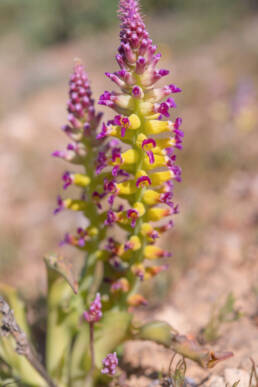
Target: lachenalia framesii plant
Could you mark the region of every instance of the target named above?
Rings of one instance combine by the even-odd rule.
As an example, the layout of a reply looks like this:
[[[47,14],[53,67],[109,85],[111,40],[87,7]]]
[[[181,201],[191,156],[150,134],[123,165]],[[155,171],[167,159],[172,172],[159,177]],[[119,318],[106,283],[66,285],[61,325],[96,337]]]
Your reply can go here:
[[[106,92],[100,97],[99,104],[113,108],[117,114],[113,119],[103,124],[100,130],[96,131],[96,125],[99,121],[93,114],[94,125],[90,123],[89,117],[84,115],[84,91],[81,84],[84,77],[81,65],[76,66],[70,84],[70,99],[68,105],[70,124],[63,129],[74,139],[75,143],[69,144],[68,151],[53,154],[83,166],[84,170],[83,175],[64,172],[64,189],[73,184],[82,186],[82,194],[79,199],[58,199],[58,207],[56,213],[65,208],[83,212],[89,223],[86,229],[79,228],[75,236],[67,234],[64,239],[64,243],[69,243],[86,252],[85,264],[81,274],[77,298],[82,300],[74,302],[86,308],[91,303],[92,310],[101,309],[101,316],[94,312],[92,318],[87,311],[84,318],[88,323],[82,328],[74,342],[72,359],[75,363],[72,370],[76,378],[85,377],[83,373],[85,369],[88,373],[87,380],[94,379],[95,368],[100,368],[104,357],[111,353],[122,343],[136,332],[129,309],[141,305],[145,305],[148,301],[139,293],[139,286],[142,281],[150,279],[168,267],[163,261],[171,255],[156,244],[158,238],[173,225],[171,217],[178,212],[178,206],[172,201],[173,193],[173,181],[181,181],[181,170],[176,164],[175,150],[182,148],[183,133],[180,129],[182,120],[178,117],[171,122],[169,110],[176,107],[171,95],[182,90],[173,84],[159,88],[155,87],[157,81],[169,74],[168,70],[156,68],[161,57],[149,36],[140,13],[138,2],[134,0],[121,0],[119,10],[121,26],[119,54],[115,57],[121,69],[113,74],[105,73],[121,90],[120,92]],[[84,369],[78,369],[78,364],[84,364]],[[86,103],[86,111],[90,107]],[[88,358],[84,355],[88,351]]]
[[[170,254],[158,245],[159,237],[173,226],[173,217],[179,210],[173,199],[173,183],[181,180],[181,169],[176,164],[176,150],[182,149],[183,132],[180,128],[183,120],[179,117],[170,118],[170,109],[177,107],[171,95],[182,91],[173,84],[161,87],[155,86],[158,81],[169,74],[168,70],[157,68],[161,57],[149,36],[139,9],[138,0],[120,0],[119,15],[121,23],[120,44],[116,58],[120,70],[106,74],[121,90],[112,92],[104,91],[99,100],[99,104],[112,108],[115,112],[113,119],[99,126],[103,114],[96,112],[88,77],[81,62],[76,60],[69,84],[68,123],[62,129],[70,140],[66,150],[53,152],[53,156],[64,159],[70,166],[62,176],[64,191],[74,186],[73,197],[63,198],[59,195],[55,215],[67,209],[81,212],[86,222],[73,233],[67,233],[60,245],[68,244],[75,247],[85,255],[84,263],[77,281],[73,271],[60,256],[45,257],[48,279],[46,336],[45,360],[41,362],[30,342],[31,334],[26,318],[24,305],[14,289],[0,285],[0,382],[17,382],[20,386],[51,387],[87,387],[108,386],[113,377],[119,384],[118,354],[122,356],[124,343],[128,340],[151,340],[195,361],[202,367],[210,367],[230,354],[218,354],[202,348],[189,338],[178,334],[169,324],[154,320],[143,325],[135,319],[132,313],[135,307],[147,305],[147,301],[141,293],[141,283],[152,278],[168,268]]]

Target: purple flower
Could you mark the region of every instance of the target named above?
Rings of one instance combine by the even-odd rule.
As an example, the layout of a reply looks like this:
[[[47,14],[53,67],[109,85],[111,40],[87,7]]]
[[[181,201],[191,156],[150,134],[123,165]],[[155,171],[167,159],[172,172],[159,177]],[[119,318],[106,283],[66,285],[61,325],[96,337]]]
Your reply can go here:
[[[169,117],[170,117],[169,109],[172,108],[176,108],[176,104],[173,98],[168,98],[167,100],[159,105],[155,105],[156,111],[162,115],[163,115],[168,118]]]
[[[98,154],[97,160],[96,163],[96,174],[99,175],[103,169],[107,166],[107,158],[105,152],[100,151]]]
[[[75,246],[82,248],[84,247],[86,243],[86,239],[88,235],[87,231],[82,228],[78,228],[77,230],[77,234],[78,235],[74,236],[68,233],[65,234],[64,239],[60,242],[60,246],[67,244]]]
[[[68,171],[67,171],[63,174],[62,179],[64,182],[63,189],[67,189],[73,182],[72,174]]]
[[[117,190],[116,186],[115,181],[111,180],[110,182],[106,177],[104,180],[104,192],[107,193],[116,193]]]
[[[115,223],[117,219],[115,213],[111,210],[110,209],[107,213],[107,217],[104,223],[106,225],[111,225]]]
[[[112,149],[112,162],[116,162],[119,161],[117,162],[122,163],[121,148],[116,147]]]
[[[134,209],[129,209],[127,212],[127,217],[132,220],[131,223],[131,227],[133,227],[134,228],[136,224],[136,220],[138,219],[139,215],[138,211]]]
[[[142,186],[147,184],[146,183],[149,185],[151,185],[151,181],[149,177],[147,176],[140,176],[142,177],[138,178],[136,184],[137,188],[138,188]]]
[[[106,374],[110,376],[114,376],[115,375],[118,364],[118,360],[116,352],[115,352],[107,355],[103,360],[103,366],[102,371],[101,369],[102,374]]]
[[[181,182],[182,178],[181,180],[182,169],[178,166],[173,163],[170,165],[168,162],[168,166],[169,166],[171,171],[173,172],[175,177],[174,177],[176,181]]]
[[[143,140],[142,145],[143,150],[145,146],[150,145],[154,148],[156,147],[156,142],[153,138],[150,138]]]
[[[123,117],[125,118],[122,118],[121,123],[121,137],[124,137],[127,129],[128,129],[128,128],[130,124],[129,119],[127,117]]]
[[[101,294],[97,293],[95,299],[91,304],[88,311],[85,311],[83,315],[84,315],[85,320],[90,323],[95,323],[99,321],[102,317],[102,307],[100,295]]]
[[[57,203],[58,207],[54,210],[54,215],[58,214],[60,212],[64,209],[64,202],[60,195],[57,198]]]
[[[171,192],[165,192],[160,195],[160,200],[161,202],[166,204],[170,207],[173,208],[174,206],[173,202],[171,200],[173,196],[173,193]]]
[[[59,245],[60,247],[65,245],[66,244],[72,245],[73,243],[73,238],[71,234],[67,233],[64,235],[64,239],[61,241],[60,241]]]
[[[108,126],[104,123],[103,122],[101,131],[98,135],[97,133],[96,139],[98,140],[103,139],[108,136],[109,132]]]

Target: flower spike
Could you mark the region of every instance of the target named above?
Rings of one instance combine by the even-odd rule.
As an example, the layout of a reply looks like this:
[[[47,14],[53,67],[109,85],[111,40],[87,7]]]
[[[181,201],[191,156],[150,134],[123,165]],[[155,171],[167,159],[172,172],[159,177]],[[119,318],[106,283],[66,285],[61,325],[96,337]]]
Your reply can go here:
[[[97,134],[98,139],[107,141],[106,152],[98,156],[102,161],[98,166],[105,175],[103,190],[111,207],[106,213],[104,223],[107,227],[115,225],[120,227],[128,233],[125,241],[115,241],[116,248],[111,250],[109,258],[104,264],[106,272],[110,274],[110,268],[113,264],[114,258],[126,262],[126,271],[122,271],[123,281],[127,280],[128,305],[134,306],[146,304],[143,298],[133,292],[137,280],[144,280],[152,277],[151,273],[157,274],[165,269],[167,264],[162,264],[160,271],[155,264],[152,271],[150,262],[167,258],[171,255],[154,245],[156,239],[172,225],[171,216],[178,212],[178,206],[172,201],[173,193],[173,181],[181,181],[181,169],[176,163],[175,151],[182,148],[183,132],[180,128],[183,120],[178,117],[170,120],[171,112],[177,107],[172,95],[181,92],[180,88],[172,83],[160,88],[155,86],[160,79],[169,75],[169,70],[157,68],[161,57],[151,39],[144,23],[138,0],[120,0],[118,13],[121,25],[120,42],[116,59],[120,69],[113,73],[107,72],[106,76],[118,87],[119,91],[106,91],[100,96],[99,104],[109,107],[117,112],[114,119],[103,125],[102,130]],[[114,273],[115,281],[110,280],[111,298],[120,296],[112,290],[118,285],[117,273]],[[166,218],[168,226],[161,226],[157,223]],[[111,149],[110,143],[115,138],[118,143]],[[117,199],[123,202],[123,207],[116,205]]]

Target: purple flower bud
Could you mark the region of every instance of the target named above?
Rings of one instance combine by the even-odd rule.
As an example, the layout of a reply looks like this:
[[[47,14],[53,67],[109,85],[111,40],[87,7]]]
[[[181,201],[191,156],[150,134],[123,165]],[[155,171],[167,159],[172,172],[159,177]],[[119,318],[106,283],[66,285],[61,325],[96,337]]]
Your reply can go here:
[[[182,118],[178,117],[177,117],[175,121],[174,126],[175,129],[179,129],[180,125],[181,127],[182,122]]]
[[[105,75],[110,79],[117,85],[121,88],[124,88],[126,85],[124,81],[123,81],[115,74],[110,73],[106,72]]]
[[[165,69],[160,69],[159,71],[159,75],[162,77],[169,75],[170,71]]]
[[[114,94],[107,91],[105,91],[100,97],[98,104],[110,107],[113,107],[115,103],[115,98]]]
[[[118,364],[118,360],[116,352],[115,352],[107,355],[103,361],[103,366],[102,371],[101,369],[102,374],[106,374],[110,376],[114,376],[115,375]]]
[[[89,323],[95,323],[99,321],[102,317],[102,309],[101,298],[99,293],[97,293],[95,299],[91,304],[88,311],[85,311],[83,315],[84,315],[85,320]]]
[[[173,98],[169,97],[171,98],[168,98],[166,102],[169,106],[171,108],[176,108],[176,104]]]
[[[134,86],[132,90],[132,94],[134,97],[140,99],[138,98],[143,98],[144,94],[144,93],[141,87],[137,86]]]
[[[136,70],[135,70],[137,74],[143,74],[143,73],[145,70],[146,63],[146,59],[144,57],[140,56],[137,61],[136,64]]]
[[[157,108],[157,112],[166,117],[170,117],[169,108],[169,107],[168,103],[164,102],[160,104],[158,110]]]
[[[182,89],[174,85],[175,84],[170,84],[169,87],[172,93],[177,93],[182,92]]]
[[[65,151],[59,151],[57,150],[53,152],[52,155],[54,157],[65,159],[66,159],[67,155],[67,152]]]

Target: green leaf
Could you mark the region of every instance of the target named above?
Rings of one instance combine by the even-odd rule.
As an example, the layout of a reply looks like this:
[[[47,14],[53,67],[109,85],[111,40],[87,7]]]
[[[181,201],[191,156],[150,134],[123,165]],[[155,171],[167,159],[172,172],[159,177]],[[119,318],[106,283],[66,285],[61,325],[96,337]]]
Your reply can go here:
[[[78,323],[78,314],[71,308],[71,304],[77,290],[76,283],[68,266],[63,261],[61,258],[49,257],[45,259],[48,276],[48,291],[47,302],[48,308],[46,355],[46,359],[47,371],[54,380],[58,382],[58,385],[67,385],[69,377],[69,358],[70,350],[75,330]]]
[[[172,333],[173,329],[168,323],[160,321],[154,321],[141,326],[135,338],[137,339],[153,341],[159,344],[161,344],[167,347],[170,347],[172,342]]]

